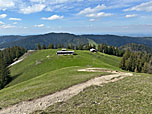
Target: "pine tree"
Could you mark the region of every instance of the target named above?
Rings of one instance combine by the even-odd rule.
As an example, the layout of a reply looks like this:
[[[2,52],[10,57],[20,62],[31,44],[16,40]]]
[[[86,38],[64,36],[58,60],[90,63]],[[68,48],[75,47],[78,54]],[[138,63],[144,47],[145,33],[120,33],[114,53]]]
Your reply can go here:
[[[72,44],[68,44],[67,47],[67,49],[72,49],[72,47],[73,49]]]
[[[63,48],[64,47],[63,44],[59,44],[55,47],[59,48]]]
[[[87,43],[84,48],[85,50],[89,50],[90,48],[90,47],[89,43]]]
[[[148,64],[148,67],[147,72],[151,74],[152,74],[152,58],[151,58]]]
[[[3,61],[3,57],[1,53],[0,54],[0,89],[4,88],[6,84],[7,85],[8,84],[10,80],[10,75],[9,77],[10,73],[8,67],[6,65],[4,59]]]
[[[49,43],[48,49],[54,49],[54,45],[51,43],[50,45]]]
[[[46,49],[46,47],[44,43],[42,46],[42,49]]]
[[[92,47],[92,48],[96,49],[96,45],[94,43]]]
[[[41,50],[41,46],[39,42],[37,45],[37,50]]]
[[[134,72],[138,73],[138,68],[136,67],[134,71]]]
[[[149,63],[145,62],[143,67],[142,70],[143,73],[147,73],[148,71],[148,64]]]
[[[79,50],[83,50],[83,45],[81,43],[78,48]]]
[[[20,52],[18,48],[16,48],[16,58],[19,58],[20,56]]]
[[[100,43],[98,46],[98,51],[102,52],[101,45]]]
[[[123,56],[123,57],[120,63],[120,68],[122,68],[124,70],[128,70],[129,67],[128,66],[129,62],[127,61],[130,56],[130,51],[128,49]],[[126,68],[126,66],[127,66],[127,67]]]

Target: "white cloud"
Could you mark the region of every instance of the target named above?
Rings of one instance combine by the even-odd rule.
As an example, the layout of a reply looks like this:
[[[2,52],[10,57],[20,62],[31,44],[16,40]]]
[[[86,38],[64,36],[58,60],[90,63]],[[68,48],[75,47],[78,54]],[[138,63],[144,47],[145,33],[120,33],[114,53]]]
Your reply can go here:
[[[9,24],[8,25],[1,21],[0,22],[0,29],[6,29],[11,28],[15,28],[17,26],[13,26]]]
[[[47,18],[45,17],[40,18],[43,20],[52,20],[63,19],[64,17],[65,16],[54,15]]]
[[[15,6],[15,3],[11,0],[0,0],[0,10],[4,10],[8,8],[11,8]]]
[[[39,27],[44,27],[44,24],[40,24],[38,25],[33,25],[36,27],[41,28]]]
[[[45,8],[45,12],[46,11],[52,12],[58,10],[62,10],[63,11],[65,9],[69,9],[67,7],[62,4],[58,5],[48,6]]]
[[[141,11],[152,12],[152,1],[148,2],[146,2],[139,5],[135,6],[131,8],[126,9],[123,11]]]
[[[94,8],[90,8],[90,7],[83,10],[78,13],[78,15],[86,14],[93,13],[100,11],[107,8],[106,7],[103,3],[102,5],[99,5]]]
[[[13,22],[13,24],[17,24],[17,22]]]
[[[20,13],[27,14],[36,13],[37,12],[41,12],[46,6],[43,4],[36,4],[31,6],[25,7],[20,9]]]
[[[95,19],[91,19],[88,21],[93,22],[95,21]]]
[[[134,14],[130,14],[125,16],[127,18],[137,17],[136,16],[138,15]]]
[[[27,29],[29,27],[23,27],[23,29]]]
[[[17,26],[8,25],[4,25],[3,28],[6,29],[11,28],[15,28]]]
[[[93,18],[103,17],[112,16],[114,14],[110,13],[98,12],[100,13],[94,13],[86,15],[88,17],[92,17],[90,18],[94,17]]]
[[[5,23],[1,21],[0,20],[0,25],[3,25]]]
[[[81,2],[85,0],[50,0],[49,4],[60,4],[64,3],[77,2]],[[89,0],[89,1],[90,1],[91,0]]]
[[[78,15],[85,15],[87,17],[91,18],[95,18],[104,17],[111,16],[114,14],[110,13],[101,12],[99,11],[109,8],[107,7],[103,4],[101,5],[97,5],[96,7],[92,8],[90,8],[90,7],[83,10],[78,13]],[[90,19],[89,21],[96,21],[94,19]]]
[[[16,21],[21,21],[23,19],[17,18],[9,18],[9,20]]]
[[[53,11],[53,8],[48,7],[44,10],[51,12]]]
[[[30,0],[30,2],[36,2],[41,3],[47,1],[45,0]]]
[[[4,18],[8,16],[6,14],[2,14],[1,13],[0,18]]]
[[[17,26],[8,25],[2,24],[1,26],[0,24],[0,29],[6,29],[11,28],[15,28]]]
[[[13,11],[25,14],[29,14],[43,11],[52,11],[52,10],[56,12],[62,12],[60,11],[64,12],[70,9],[76,8],[75,9],[76,11],[80,7],[81,3],[86,2],[90,3],[87,6],[91,3],[95,1],[89,0],[0,0],[0,10],[4,10]],[[60,6],[60,8],[56,8],[58,7]],[[97,1],[99,0],[94,0]],[[100,5],[99,6],[100,8]]]

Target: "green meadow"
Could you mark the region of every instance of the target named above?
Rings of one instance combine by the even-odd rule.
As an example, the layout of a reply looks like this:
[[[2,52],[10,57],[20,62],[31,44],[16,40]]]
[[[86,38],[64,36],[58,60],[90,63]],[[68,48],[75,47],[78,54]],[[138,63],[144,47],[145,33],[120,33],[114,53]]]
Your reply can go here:
[[[88,72],[78,72],[77,70],[82,68],[95,67],[99,67],[111,69],[116,70],[120,70],[118,66],[121,58],[104,54],[100,53],[92,53],[88,51],[75,51],[76,55],[62,56],[57,56],[56,53],[57,50],[41,50],[33,53],[26,58],[21,62],[11,67],[10,69],[13,80],[7,86],[7,87],[2,90],[0,90],[0,106],[1,108],[6,107],[10,105],[12,105],[22,101],[29,100],[41,97],[67,88],[73,85],[84,82],[90,79],[99,76],[106,75],[109,73],[104,73],[98,72],[94,73]]]
[[[85,114],[151,114],[152,112],[152,88],[151,90],[152,84],[152,75],[148,74],[135,74],[134,76],[123,79],[116,82],[105,84],[102,87],[98,86],[92,86],[86,89],[82,92],[65,102],[58,103],[51,106],[44,111],[37,111],[32,114],[36,114]]]
[[[62,90],[72,86],[73,85],[84,82],[92,78],[104,75],[108,75],[108,73],[96,72],[78,72],[78,69],[93,67],[105,68],[113,70],[122,71],[119,67],[119,65],[121,58],[114,56],[109,55],[98,52],[99,53],[92,53],[88,51],[83,51],[77,50],[75,51],[76,55],[62,56],[57,56],[56,53],[57,50],[53,50],[44,50],[36,51],[27,57],[21,62],[15,65],[10,68],[11,74],[13,80],[8,84],[6,88],[0,90],[0,108],[2,108],[18,103],[18,102],[30,100],[42,97]],[[152,85],[152,75],[150,74],[134,73],[134,76],[125,78],[116,82],[105,84],[102,87],[98,86],[92,86],[87,88],[83,91],[77,95],[67,101],[58,103],[55,104],[42,111],[37,111],[32,114],[53,114],[51,113],[59,114],[61,113],[70,114],[68,113],[75,114],[81,113],[86,114],[102,114],[106,113],[111,114],[122,114],[127,113],[132,114],[148,114],[152,113],[152,93],[151,89]]]
[[[19,83],[36,77],[48,72],[56,70],[67,67],[77,66],[82,67],[100,67],[107,68],[115,70],[121,70],[117,67],[119,67],[120,58],[115,56],[112,56],[100,53],[92,53],[88,51],[75,51],[76,55],[60,56],[56,55],[56,51],[58,50],[42,50],[34,53],[30,56],[20,63],[19,63],[11,68],[11,74],[14,79],[8,86],[11,86]],[[50,55],[49,56],[49,57],[46,56]]]

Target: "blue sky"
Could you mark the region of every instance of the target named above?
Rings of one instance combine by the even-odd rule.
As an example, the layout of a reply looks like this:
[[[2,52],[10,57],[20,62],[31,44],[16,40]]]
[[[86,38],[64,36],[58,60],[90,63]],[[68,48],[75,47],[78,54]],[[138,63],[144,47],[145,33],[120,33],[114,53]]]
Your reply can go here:
[[[35,34],[39,34],[51,32],[65,32],[79,34],[137,34],[152,34],[152,0],[0,0],[0,35],[8,35],[13,34],[20,35]]]

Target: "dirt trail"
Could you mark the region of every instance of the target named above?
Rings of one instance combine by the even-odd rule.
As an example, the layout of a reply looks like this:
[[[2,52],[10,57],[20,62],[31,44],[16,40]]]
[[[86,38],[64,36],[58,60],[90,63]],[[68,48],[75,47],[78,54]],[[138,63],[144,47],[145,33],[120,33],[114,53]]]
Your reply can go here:
[[[58,102],[66,101],[67,100],[78,94],[86,88],[92,85],[96,85],[100,86],[105,83],[114,82],[124,78],[125,77],[134,75],[132,73],[116,72],[115,70],[114,74],[98,77],[95,78],[83,83],[75,85],[69,88],[55,93],[47,96],[30,101],[25,101],[15,105],[9,107],[4,109],[0,110],[0,114],[28,114],[33,112],[37,110],[44,110],[48,107]],[[96,71],[104,72],[102,71],[106,69],[91,68],[87,68],[89,69],[81,69],[78,71],[98,72]],[[107,72],[111,72],[113,71],[108,71],[107,69]]]

